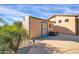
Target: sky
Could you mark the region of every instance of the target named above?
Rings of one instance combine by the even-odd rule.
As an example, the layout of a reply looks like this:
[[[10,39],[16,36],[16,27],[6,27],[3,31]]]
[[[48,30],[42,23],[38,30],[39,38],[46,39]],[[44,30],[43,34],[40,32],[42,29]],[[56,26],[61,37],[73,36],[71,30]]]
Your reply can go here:
[[[23,16],[32,16],[40,18],[47,19],[51,16],[58,14],[79,14],[79,4],[0,4],[0,17],[7,21],[10,25],[11,24],[15,21],[22,21]]]

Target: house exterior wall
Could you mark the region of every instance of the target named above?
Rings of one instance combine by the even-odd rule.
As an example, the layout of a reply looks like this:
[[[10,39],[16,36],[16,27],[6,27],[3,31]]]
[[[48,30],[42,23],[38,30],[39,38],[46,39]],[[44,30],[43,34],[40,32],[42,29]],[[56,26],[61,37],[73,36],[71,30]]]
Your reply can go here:
[[[76,17],[74,16],[56,16],[53,18],[49,19],[49,21],[54,21],[52,22],[56,21],[56,23],[54,23],[54,31],[57,31],[61,33],[70,34],[76,34],[76,19],[75,21]],[[69,19],[69,22],[65,22],[66,19]],[[59,20],[61,20],[61,23],[59,23]]]

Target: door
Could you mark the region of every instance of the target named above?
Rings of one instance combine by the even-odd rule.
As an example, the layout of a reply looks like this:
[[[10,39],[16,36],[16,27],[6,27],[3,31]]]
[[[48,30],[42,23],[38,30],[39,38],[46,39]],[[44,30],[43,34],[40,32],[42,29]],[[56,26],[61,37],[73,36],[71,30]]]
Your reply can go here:
[[[41,28],[42,27],[41,29],[42,37],[47,37],[48,35],[48,23],[46,22],[42,22]]]

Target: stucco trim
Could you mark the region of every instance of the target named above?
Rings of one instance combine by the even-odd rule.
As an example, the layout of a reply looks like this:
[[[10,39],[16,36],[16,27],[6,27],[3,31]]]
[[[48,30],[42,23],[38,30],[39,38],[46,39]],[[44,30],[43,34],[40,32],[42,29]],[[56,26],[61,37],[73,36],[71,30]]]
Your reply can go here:
[[[54,23],[51,21],[40,18],[35,17],[31,16],[28,17],[33,18],[34,18],[38,20],[43,21],[51,22]]]

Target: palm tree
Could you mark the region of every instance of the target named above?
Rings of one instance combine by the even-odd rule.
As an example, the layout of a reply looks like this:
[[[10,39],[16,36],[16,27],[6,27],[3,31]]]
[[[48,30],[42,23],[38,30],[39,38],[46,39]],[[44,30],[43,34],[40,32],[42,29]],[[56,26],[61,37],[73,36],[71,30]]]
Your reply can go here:
[[[0,53],[5,53],[5,51],[9,51],[13,53],[16,53],[22,40],[27,39],[28,39],[28,35],[26,30],[23,29],[22,24],[21,22],[14,22],[14,24],[12,25],[3,26],[0,31],[0,43],[1,41],[0,48],[1,46],[0,50],[3,51]]]
[[[13,40],[15,41],[10,41],[11,45],[10,47],[11,49],[12,50],[16,53],[20,44],[22,40],[27,39],[28,39],[28,35],[26,30],[24,30],[22,26],[22,22],[14,22],[13,26],[11,27],[13,28],[11,34],[12,35],[14,39]],[[13,47],[14,47],[14,48],[13,49]]]

